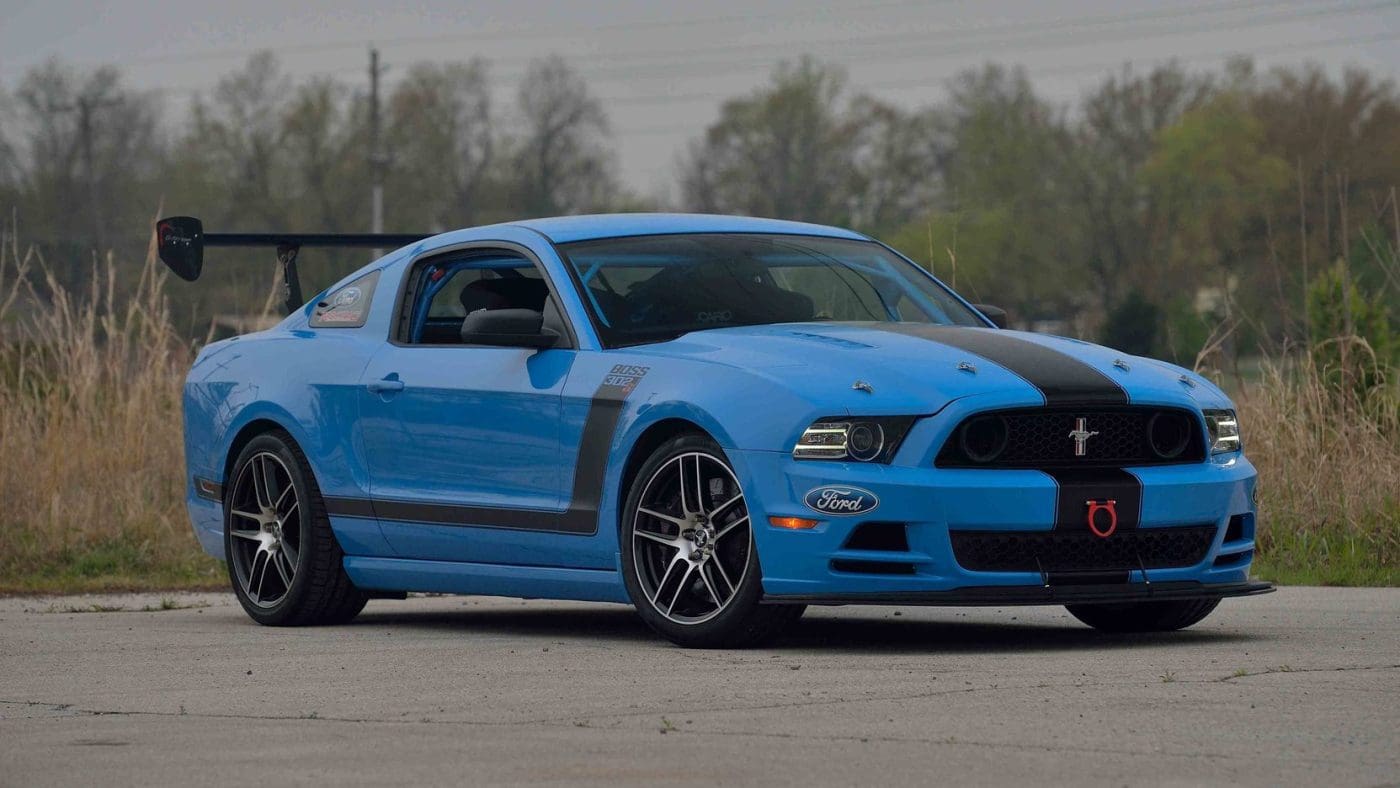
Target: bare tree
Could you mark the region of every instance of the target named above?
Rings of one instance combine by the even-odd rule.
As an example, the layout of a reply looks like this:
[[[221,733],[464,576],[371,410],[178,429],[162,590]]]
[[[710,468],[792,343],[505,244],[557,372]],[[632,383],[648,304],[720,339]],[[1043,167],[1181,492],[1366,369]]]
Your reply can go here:
[[[496,155],[496,136],[485,63],[479,59],[467,63],[415,64],[394,91],[389,104],[388,144],[394,164],[390,178],[391,213],[414,226],[429,225],[435,229],[472,225],[500,208],[490,205],[489,179]]]
[[[298,87],[286,112],[282,137],[284,152],[298,181],[293,187],[299,196],[297,218],[303,225],[338,232],[364,225],[364,197],[368,190],[365,120],[363,113],[356,113],[346,98],[346,87],[328,79],[317,78]]]
[[[121,86],[119,73],[111,67],[82,71],[51,60],[26,72],[12,99],[4,102],[3,132],[0,136],[0,182],[7,182],[24,208],[25,228],[52,242],[87,249],[106,249],[113,238],[121,235],[137,196],[163,164],[158,131],[158,105],[153,97],[130,91]]]
[[[1083,101],[1074,141],[1066,140],[1075,184],[1075,200],[1084,226],[1091,228],[1088,263],[1097,286],[1101,310],[1108,311],[1131,288],[1142,284],[1136,274],[1161,264],[1167,250],[1151,247],[1152,239],[1166,237],[1158,226],[1166,220],[1156,195],[1143,187],[1139,173],[1152,155],[1157,135],[1214,94],[1214,80],[1189,74],[1177,64],[1167,64],[1139,76],[1126,67],[1121,73],[1108,79]]]
[[[208,102],[202,96],[195,101],[191,132],[186,142],[227,197],[221,201],[224,215],[214,217],[222,226],[256,223],[260,229],[284,228],[292,198],[287,156],[283,147],[288,100],[292,93],[290,80],[282,74],[275,56],[269,52],[261,52],[251,57],[243,69],[219,80]]]
[[[860,96],[853,101],[849,111],[858,133],[852,163],[853,184],[849,209],[849,223],[878,232],[892,230],[931,209],[941,193],[940,171],[946,162],[949,146],[936,110],[909,112],[872,98]]]
[[[519,207],[527,215],[545,215],[578,212],[607,206],[615,197],[617,186],[612,174],[613,162],[606,144],[609,128],[607,117],[599,101],[591,96],[584,81],[560,57],[552,56],[532,63],[519,89],[518,103],[523,122],[523,132],[515,144],[511,161],[519,195]]]
[[[692,143],[680,169],[683,199],[691,208],[711,212],[730,212],[812,221],[840,221],[845,216],[859,128],[843,110],[846,82],[842,70],[805,58],[795,63],[783,63],[775,72],[771,85],[742,98],[732,99],[724,103],[719,119],[709,127],[701,140]]]

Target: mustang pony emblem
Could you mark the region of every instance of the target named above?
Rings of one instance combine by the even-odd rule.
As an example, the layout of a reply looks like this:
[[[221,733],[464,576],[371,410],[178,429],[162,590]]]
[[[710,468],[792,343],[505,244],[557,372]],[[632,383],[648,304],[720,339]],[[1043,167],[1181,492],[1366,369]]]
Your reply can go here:
[[[1088,439],[1099,434],[1099,431],[1087,431],[1087,421],[1084,417],[1076,418],[1076,428],[1067,435],[1075,441],[1075,456],[1082,457],[1086,455]]]
[[[1087,508],[1086,521],[1089,528],[1095,535],[1101,538],[1107,538],[1115,532],[1118,524],[1118,519],[1116,511],[1116,500],[1110,499],[1106,500],[1090,500],[1086,501]],[[1098,521],[1097,515],[1101,512],[1106,513],[1108,522],[1106,528],[1099,528]]]

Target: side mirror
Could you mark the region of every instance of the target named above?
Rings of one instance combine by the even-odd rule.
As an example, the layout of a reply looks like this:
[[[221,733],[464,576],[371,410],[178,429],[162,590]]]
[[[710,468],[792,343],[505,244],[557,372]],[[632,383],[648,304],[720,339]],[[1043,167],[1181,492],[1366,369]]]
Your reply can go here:
[[[1001,329],[1006,329],[1008,325],[1008,321],[1007,312],[1003,309],[995,306],[984,304],[973,304],[973,306],[987,318],[997,327]]]
[[[560,338],[558,332],[543,327],[543,312],[526,309],[480,309],[468,314],[464,320],[461,331],[462,343],[476,345],[546,349],[554,347]]]

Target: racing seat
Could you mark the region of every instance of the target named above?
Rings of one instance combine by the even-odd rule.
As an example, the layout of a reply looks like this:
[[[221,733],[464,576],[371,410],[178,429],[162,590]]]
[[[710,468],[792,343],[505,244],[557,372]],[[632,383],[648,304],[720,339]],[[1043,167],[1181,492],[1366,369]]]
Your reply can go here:
[[[549,293],[547,285],[540,279],[524,277],[482,279],[471,282],[460,291],[459,299],[467,314],[482,309],[527,309],[541,313]]]

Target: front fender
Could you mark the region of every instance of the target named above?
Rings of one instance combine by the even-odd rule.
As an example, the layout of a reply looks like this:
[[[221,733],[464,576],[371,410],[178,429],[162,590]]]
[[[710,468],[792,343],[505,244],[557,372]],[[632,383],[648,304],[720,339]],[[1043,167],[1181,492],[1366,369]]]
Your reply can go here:
[[[643,370],[623,406],[611,446],[598,513],[600,549],[617,554],[620,513],[628,493],[622,483],[627,464],[643,435],[651,428],[666,421],[683,420],[708,433],[726,452],[744,484],[746,474],[740,458],[745,450],[787,451],[804,428],[819,417],[846,414],[845,407],[827,406],[776,384],[761,375],[722,365],[627,353],[586,354],[570,376],[569,388],[581,393],[614,369]]]

